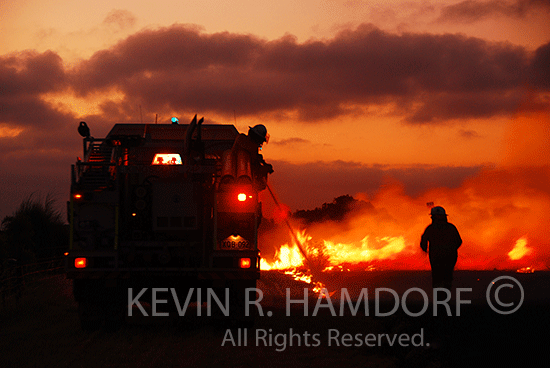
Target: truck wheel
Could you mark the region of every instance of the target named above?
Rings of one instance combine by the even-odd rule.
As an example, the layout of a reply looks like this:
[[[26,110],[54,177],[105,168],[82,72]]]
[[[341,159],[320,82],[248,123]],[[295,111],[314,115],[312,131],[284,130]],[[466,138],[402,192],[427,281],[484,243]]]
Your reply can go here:
[[[93,303],[89,301],[80,301],[78,304],[78,310],[80,322],[82,330],[87,331],[94,331],[98,330],[101,326],[103,319],[104,315],[99,305]]]
[[[82,330],[91,331],[98,330],[105,320],[105,329],[111,331],[117,330],[124,324],[127,311],[127,292],[121,287],[105,287],[103,281],[99,280],[79,280],[73,284],[74,290],[74,296],[78,303],[78,311]]]
[[[229,319],[231,324],[240,327],[253,327],[255,318],[257,312],[256,308],[253,305],[249,307],[248,316],[246,312],[246,288],[256,288],[256,280],[248,280],[244,281],[240,280],[241,281],[236,281],[229,284]],[[249,301],[254,301],[256,297],[255,293],[251,292],[248,298]]]
[[[123,288],[114,288],[110,289],[106,289],[106,294],[108,298],[104,300],[105,329],[109,331],[115,331],[121,328],[125,324],[128,304],[127,298]]]

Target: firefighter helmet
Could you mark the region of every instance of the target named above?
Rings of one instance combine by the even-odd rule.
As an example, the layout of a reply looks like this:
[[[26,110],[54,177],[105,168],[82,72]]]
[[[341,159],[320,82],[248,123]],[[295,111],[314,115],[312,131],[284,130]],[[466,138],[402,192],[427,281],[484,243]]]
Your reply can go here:
[[[78,129],[78,133],[83,137],[88,138],[90,137],[90,130],[86,123],[87,122],[80,122]]]
[[[433,216],[447,216],[447,215],[444,208],[440,206],[436,206],[431,209],[431,211],[430,215]]]
[[[269,138],[266,127],[262,124],[258,124],[253,127],[249,127],[249,134],[250,136],[252,132],[252,135],[259,139],[260,143],[267,142]]]

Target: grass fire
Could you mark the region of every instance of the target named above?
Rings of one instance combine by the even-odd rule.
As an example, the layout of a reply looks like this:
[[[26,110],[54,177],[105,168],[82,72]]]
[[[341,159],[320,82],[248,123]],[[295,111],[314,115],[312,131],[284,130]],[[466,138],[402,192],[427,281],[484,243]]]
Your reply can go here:
[[[427,257],[419,248],[420,236],[430,222],[426,202],[444,205],[449,215],[449,221],[456,225],[464,241],[459,253],[456,269],[469,270],[523,270],[519,272],[546,270],[548,264],[549,244],[546,227],[550,205],[549,166],[532,167],[528,175],[512,167],[485,169],[476,176],[465,180],[459,188],[439,188],[430,190],[416,197],[405,194],[401,183],[391,179],[373,196],[360,193],[354,196],[342,196],[313,210],[296,211],[289,217],[290,231],[281,223],[272,225],[264,236],[263,258],[261,264],[261,270],[283,270],[297,279],[315,285],[315,277],[311,276],[316,272],[374,270],[429,270],[430,266]]]

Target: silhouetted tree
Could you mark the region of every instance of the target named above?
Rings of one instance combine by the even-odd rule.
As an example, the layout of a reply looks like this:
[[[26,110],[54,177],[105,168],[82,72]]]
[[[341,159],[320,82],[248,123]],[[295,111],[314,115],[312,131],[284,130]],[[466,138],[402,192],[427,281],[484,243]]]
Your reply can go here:
[[[8,253],[7,244],[5,238],[4,232],[1,229],[0,232],[0,263],[5,259],[7,258]]]
[[[23,200],[16,211],[10,216],[6,216],[2,221],[1,226],[2,236],[4,243],[4,250],[8,257],[17,258],[20,264],[32,262],[36,259],[58,255],[60,252],[60,248],[64,247],[68,242],[68,236],[66,227],[63,222],[61,213],[55,207],[55,202],[49,193],[43,202],[32,193],[30,196]]]
[[[344,195],[334,199],[332,203],[324,203],[320,208],[318,207],[312,210],[299,210],[294,213],[293,217],[304,220],[307,223],[321,222],[330,220],[331,221],[342,221],[348,213],[353,210],[366,209],[373,209],[372,203],[358,200],[349,195]]]

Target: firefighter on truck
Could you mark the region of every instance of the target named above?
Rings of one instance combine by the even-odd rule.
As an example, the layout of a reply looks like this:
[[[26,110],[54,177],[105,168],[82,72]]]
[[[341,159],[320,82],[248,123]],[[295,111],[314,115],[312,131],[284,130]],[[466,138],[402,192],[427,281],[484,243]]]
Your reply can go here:
[[[213,312],[219,316],[228,308],[229,314],[222,314],[230,320],[249,321],[251,316],[244,315],[245,292],[247,288],[255,288],[259,274],[258,226],[261,220],[261,204],[258,200],[258,193],[267,187],[267,175],[274,171],[259,152],[270,138],[264,125],[249,127],[248,135],[240,134],[233,125],[205,124],[195,116],[190,124],[182,124],[174,117],[171,124],[116,124],[104,139],[93,138],[86,123],[81,122],[78,131],[83,137],[84,156],[72,166],[70,199],[67,204],[70,229],[70,242],[65,264],[67,277],[73,280],[74,297],[78,304],[80,321],[83,329],[98,329],[104,322],[106,327],[121,325],[129,313],[132,302],[155,302],[154,289],[174,290],[183,296],[192,295],[195,301],[205,300],[206,289],[213,290],[221,302],[222,306],[211,305]],[[175,311],[169,292],[157,297],[169,302],[159,306]]]
[[[261,124],[259,124],[253,127],[249,127],[248,135],[239,134],[235,140],[232,150],[232,154],[235,155],[239,150],[243,150],[249,152],[252,172],[255,177],[258,187],[258,191],[264,190],[266,188],[267,178],[267,174],[270,174],[274,172],[272,165],[265,162],[262,155],[257,151],[261,150],[264,142],[267,144],[269,140],[269,135],[265,126]]]

